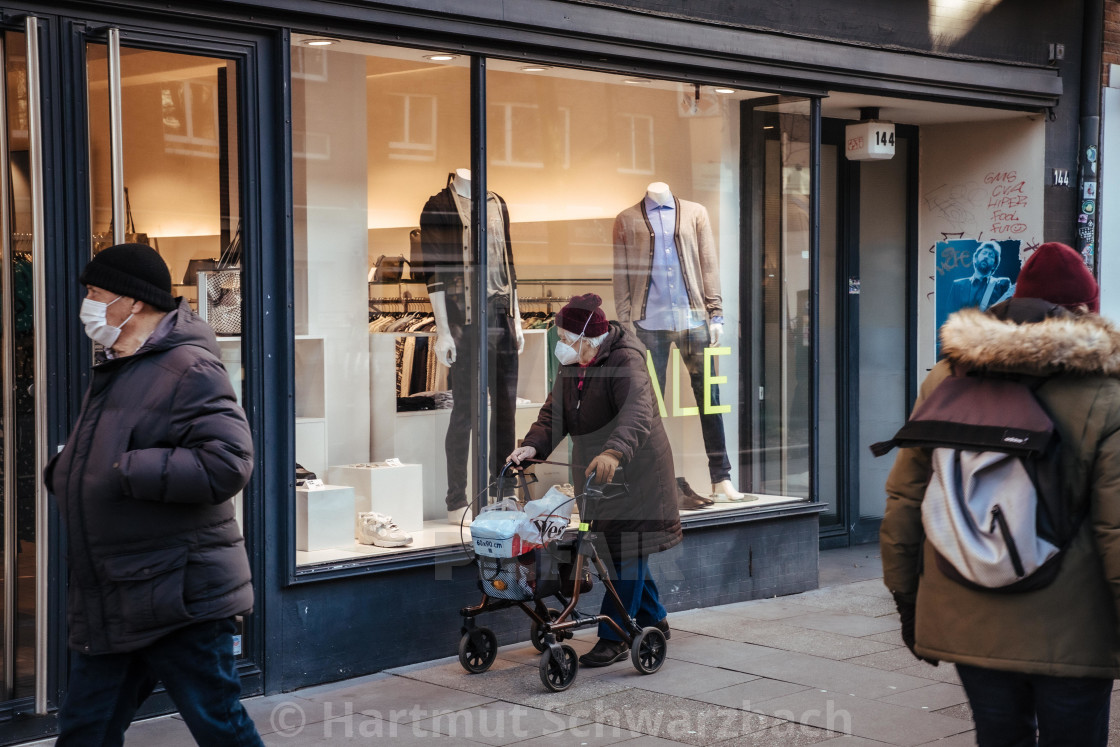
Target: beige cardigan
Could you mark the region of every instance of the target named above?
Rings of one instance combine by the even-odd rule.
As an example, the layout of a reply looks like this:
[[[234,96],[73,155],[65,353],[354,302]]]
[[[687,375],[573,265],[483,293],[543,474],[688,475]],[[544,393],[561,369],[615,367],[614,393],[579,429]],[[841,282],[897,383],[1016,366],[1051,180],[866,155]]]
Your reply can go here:
[[[647,216],[643,200],[619,213],[615,220],[613,232],[614,256],[614,282],[616,317],[629,330],[633,331],[633,322],[644,318],[655,240],[654,232]],[[717,251],[706,208],[700,204],[675,198],[676,221],[675,240],[685,287],[692,310],[705,319],[723,315]]]

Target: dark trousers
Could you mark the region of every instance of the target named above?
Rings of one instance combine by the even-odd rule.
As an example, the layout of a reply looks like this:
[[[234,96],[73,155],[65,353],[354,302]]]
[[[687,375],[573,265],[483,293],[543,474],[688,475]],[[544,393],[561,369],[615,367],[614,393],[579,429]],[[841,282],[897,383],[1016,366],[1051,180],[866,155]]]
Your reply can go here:
[[[700,420],[703,439],[707,455],[711,483],[718,483],[730,477],[731,468],[727,454],[724,428],[721,414],[704,414],[704,351],[710,340],[707,324],[694,328],[680,331],[650,330],[635,327],[637,335],[650,352],[663,394],[667,380],[667,368],[671,345],[676,344],[688,373],[697,405],[701,409]],[[713,407],[720,405],[718,385],[711,385],[711,403]]]
[[[1072,747],[1106,747],[1108,740],[1110,700],[1113,683],[1111,679],[1058,677],[1007,672],[957,664],[957,671],[970,703],[976,728],[977,742],[980,747],[1056,747],[1060,745]]]
[[[650,573],[647,554],[634,557],[613,560],[615,575],[611,580],[629,616],[635,618],[640,627],[651,626],[666,617],[667,613],[660,601],[657,587]],[[600,609],[600,614],[609,616],[624,630],[628,628],[628,623],[609,594],[605,594]],[[622,640],[615,630],[607,623],[601,622],[598,627],[598,636],[604,639],[616,641]]]
[[[124,743],[124,734],[138,708],[153,690],[158,681],[162,681],[196,742],[207,747],[263,747],[255,726],[240,702],[240,681],[236,671],[232,637],[237,629],[231,618],[195,624],[178,630],[139,650],[120,654],[88,655],[72,651],[70,682],[59,713],[60,733],[55,747],[118,747]]]
[[[508,315],[508,303],[492,303],[488,307],[488,327],[486,341],[488,372],[487,388],[491,406],[489,435],[490,479],[496,479],[514,447],[515,433],[516,389],[518,373],[518,355],[514,325],[520,322]],[[472,433],[477,425],[471,414],[471,402],[478,398],[479,352],[478,326],[472,325],[451,325],[451,331],[456,347],[456,361],[451,365],[450,380],[453,397],[453,406],[445,441],[448,487],[445,500],[448,510],[457,509],[467,505],[468,472],[467,465]]]

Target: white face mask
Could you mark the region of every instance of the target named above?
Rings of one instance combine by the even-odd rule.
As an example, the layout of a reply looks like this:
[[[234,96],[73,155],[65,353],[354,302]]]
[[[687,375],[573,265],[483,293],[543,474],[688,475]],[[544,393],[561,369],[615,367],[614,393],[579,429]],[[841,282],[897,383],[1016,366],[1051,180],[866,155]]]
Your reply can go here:
[[[96,301],[89,298],[83,299],[79,314],[80,319],[84,326],[85,332],[89,338],[107,348],[111,348],[118,338],[124,325],[135,315],[131,314],[118,328],[107,324],[107,307],[120,300],[123,296],[119,296],[109,303]]]
[[[575,346],[583,336],[591,317],[589,315],[580,334],[572,344],[565,342],[563,338],[558,339],[554,349],[554,354],[561,365],[571,365],[579,362],[579,353]]]
[[[571,365],[579,361],[579,353],[575,348],[562,340],[558,340],[554,348],[554,354],[561,365]]]

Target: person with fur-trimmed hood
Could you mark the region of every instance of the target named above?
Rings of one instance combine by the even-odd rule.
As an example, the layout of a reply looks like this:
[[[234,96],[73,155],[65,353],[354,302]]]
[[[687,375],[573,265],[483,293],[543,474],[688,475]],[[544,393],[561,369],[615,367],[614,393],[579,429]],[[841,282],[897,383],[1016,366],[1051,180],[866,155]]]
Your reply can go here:
[[[931,474],[930,449],[902,448],[886,483],[887,505],[880,532],[884,582],[894,596],[902,618],[904,641],[917,658],[955,663],[972,709],[979,745],[1034,745],[1037,731],[1040,744],[1106,745],[1108,737],[1110,693],[1120,670],[1120,329],[1099,315],[1099,287],[1077,252],[1062,243],[1043,243],[1023,265],[1013,298],[986,311],[968,308],[950,316],[940,332],[944,357],[921,384],[919,403],[951,373],[951,366],[1043,377],[1036,394],[1054,422],[1061,439],[1064,494],[1075,514],[1087,504],[1090,512],[1063,559],[1057,579],[1043,588],[1018,594],[971,590],[942,575],[924,535],[920,507]]]

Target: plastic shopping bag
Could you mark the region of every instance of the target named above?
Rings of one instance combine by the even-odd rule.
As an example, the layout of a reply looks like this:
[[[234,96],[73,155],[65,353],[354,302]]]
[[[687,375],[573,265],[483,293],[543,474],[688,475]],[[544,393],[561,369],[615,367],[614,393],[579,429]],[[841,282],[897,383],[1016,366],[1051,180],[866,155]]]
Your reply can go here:
[[[516,531],[524,542],[541,545],[560,538],[569,525],[575,500],[559,491],[554,485],[540,499],[528,502],[524,509],[525,518]]]
[[[514,558],[530,550],[535,546],[524,541],[518,534],[519,527],[528,518],[524,511],[510,509],[516,507],[516,502],[510,501],[488,506],[482,510],[469,527],[475,552],[479,555],[497,558]]]

